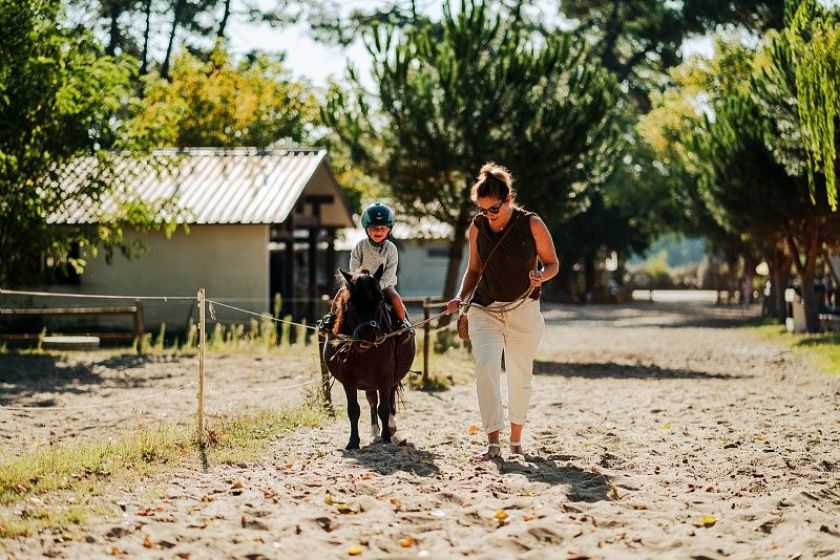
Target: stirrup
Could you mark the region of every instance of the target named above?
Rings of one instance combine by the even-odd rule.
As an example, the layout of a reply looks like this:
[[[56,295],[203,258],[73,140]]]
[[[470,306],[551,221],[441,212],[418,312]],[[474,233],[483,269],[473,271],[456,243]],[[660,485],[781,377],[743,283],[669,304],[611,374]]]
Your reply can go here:
[[[509,444],[511,453],[517,455],[524,455],[524,450],[523,452],[521,441],[510,441]]]

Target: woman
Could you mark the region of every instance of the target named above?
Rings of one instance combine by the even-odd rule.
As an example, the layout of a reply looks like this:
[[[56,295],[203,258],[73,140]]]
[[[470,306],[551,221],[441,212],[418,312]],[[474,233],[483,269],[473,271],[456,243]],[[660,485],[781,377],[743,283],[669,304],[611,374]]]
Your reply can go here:
[[[477,391],[484,432],[488,439],[488,450],[480,458],[490,459],[501,456],[500,433],[504,425],[500,383],[502,354],[504,350],[508,386],[511,453],[522,454],[521,435],[530,398],[534,356],[544,330],[544,320],[540,311],[539,297],[541,284],[557,274],[559,266],[552,238],[544,222],[536,215],[517,206],[511,176],[506,168],[491,162],[483,166],[471,191],[471,198],[477,204],[479,212],[473,219],[468,231],[469,249],[468,264],[457,296],[448,302],[447,311],[452,314],[469,301],[469,333],[476,365]]]

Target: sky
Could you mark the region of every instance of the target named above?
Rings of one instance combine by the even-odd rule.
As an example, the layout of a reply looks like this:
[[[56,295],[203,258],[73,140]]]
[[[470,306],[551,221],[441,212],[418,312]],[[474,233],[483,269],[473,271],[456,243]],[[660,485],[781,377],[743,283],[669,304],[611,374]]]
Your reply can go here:
[[[285,52],[288,67],[295,77],[305,77],[318,87],[326,85],[331,77],[338,79],[343,78],[349,60],[362,72],[363,78],[368,78],[369,58],[363,46],[357,42],[346,48],[329,46],[313,41],[309,36],[306,26],[302,24],[281,28],[273,28],[267,25],[259,25],[233,19],[229,27],[229,39],[231,49],[234,55],[243,55],[252,50],[257,49],[272,52]],[[696,53],[711,55],[713,48],[712,37],[704,36],[688,39],[683,46],[684,55]],[[343,4],[345,10],[352,8],[364,8],[383,4],[383,0],[346,0]],[[425,2],[434,15],[439,15],[439,3]],[[549,8],[542,8],[547,12]]]

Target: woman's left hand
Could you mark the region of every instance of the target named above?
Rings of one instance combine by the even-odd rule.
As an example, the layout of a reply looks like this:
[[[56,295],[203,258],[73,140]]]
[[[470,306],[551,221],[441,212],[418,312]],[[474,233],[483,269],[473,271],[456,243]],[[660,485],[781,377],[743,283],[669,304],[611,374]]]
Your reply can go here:
[[[539,287],[543,281],[542,276],[542,272],[533,270],[529,272],[530,284],[535,287]]]

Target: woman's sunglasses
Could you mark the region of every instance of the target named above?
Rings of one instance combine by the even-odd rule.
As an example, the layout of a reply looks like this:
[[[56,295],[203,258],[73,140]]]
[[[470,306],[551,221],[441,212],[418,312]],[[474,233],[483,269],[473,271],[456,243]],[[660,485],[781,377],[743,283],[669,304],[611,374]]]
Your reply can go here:
[[[496,215],[500,212],[501,208],[506,201],[506,199],[497,204],[487,208],[478,207],[478,211],[483,215],[491,214]]]

